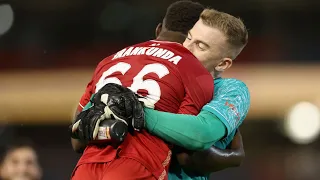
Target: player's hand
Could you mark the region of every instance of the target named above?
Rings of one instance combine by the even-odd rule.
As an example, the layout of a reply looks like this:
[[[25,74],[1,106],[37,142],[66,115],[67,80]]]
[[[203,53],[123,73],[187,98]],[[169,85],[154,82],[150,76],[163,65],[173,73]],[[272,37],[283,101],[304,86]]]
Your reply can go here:
[[[132,125],[135,130],[141,130],[145,125],[143,106],[139,100],[136,94],[129,89],[120,85],[112,83],[108,83],[98,91],[93,100],[94,104],[95,103],[101,102],[106,105],[104,109],[104,118],[107,119],[113,118],[124,122],[128,125]]]
[[[76,118],[75,123],[71,125],[70,129],[71,131],[71,137],[76,139],[80,139],[81,141],[86,142],[94,140],[97,136],[99,128],[99,125],[102,120],[104,120],[104,115],[103,117],[104,111],[104,107],[101,103],[91,107],[86,110],[81,112]]]
[[[98,91],[91,100],[92,106],[78,115],[75,122],[71,128],[71,137],[79,139],[83,141],[89,141],[93,140],[97,137],[100,121],[110,119],[115,119],[123,122],[128,125],[132,125],[135,130],[141,130],[145,124],[143,107],[138,98],[136,94],[129,89],[117,84],[111,83],[107,84]]]

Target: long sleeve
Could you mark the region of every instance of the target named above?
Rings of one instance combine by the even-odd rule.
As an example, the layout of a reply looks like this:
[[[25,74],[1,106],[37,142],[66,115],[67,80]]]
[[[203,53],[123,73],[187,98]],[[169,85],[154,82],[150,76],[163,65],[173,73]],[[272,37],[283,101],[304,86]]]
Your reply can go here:
[[[162,138],[167,141],[185,148],[192,150],[202,150],[207,149],[213,145],[217,141],[221,139],[226,135],[227,131],[224,123],[219,120],[216,116],[208,111],[204,110],[200,112],[197,116],[180,114],[176,114],[164,112],[157,111],[152,109],[145,108],[145,112],[146,124],[148,130],[152,133]]]

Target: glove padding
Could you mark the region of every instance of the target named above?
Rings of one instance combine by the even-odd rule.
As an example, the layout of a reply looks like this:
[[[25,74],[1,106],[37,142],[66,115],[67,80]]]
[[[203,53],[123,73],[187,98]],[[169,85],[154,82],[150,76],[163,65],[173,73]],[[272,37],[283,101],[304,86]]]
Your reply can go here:
[[[108,83],[101,89],[97,93],[94,98],[94,103],[98,101],[103,102],[106,106],[104,110],[105,114],[104,114],[106,119],[113,118],[124,122],[128,125],[133,127],[136,130],[141,130],[145,126],[144,113],[143,106],[134,92],[127,88],[117,84],[112,83]]]
[[[104,111],[104,106],[100,105],[96,105],[98,106],[93,106],[86,110],[81,112],[77,117],[75,122],[72,126],[71,131],[71,137],[78,139],[85,142],[94,140],[97,136],[99,128],[99,125],[102,120],[104,120],[104,115],[103,117]]]
[[[93,140],[97,137],[100,121],[110,119],[115,119],[123,122],[130,126],[130,125],[136,130],[141,130],[145,124],[143,106],[140,102],[136,94],[129,89],[117,84],[112,83],[108,83],[97,92],[91,101],[93,106],[86,110],[80,113],[77,117],[75,122],[72,126],[72,132],[76,132],[78,129],[77,138],[75,135],[74,137],[84,141],[89,141]]]

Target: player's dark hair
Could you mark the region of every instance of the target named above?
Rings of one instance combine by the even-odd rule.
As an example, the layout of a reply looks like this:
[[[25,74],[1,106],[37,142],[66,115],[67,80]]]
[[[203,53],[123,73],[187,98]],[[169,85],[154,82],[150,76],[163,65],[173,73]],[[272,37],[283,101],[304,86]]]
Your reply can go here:
[[[0,163],[2,163],[4,158],[10,153],[13,151],[14,151],[21,148],[27,147],[33,149],[35,151],[36,151],[36,147],[34,143],[29,139],[25,138],[21,138],[21,139],[14,140],[12,143],[8,144],[7,145],[4,150],[0,159]]]
[[[188,0],[183,0],[175,2],[168,7],[167,10],[164,20],[164,24],[165,28],[171,31],[175,31],[180,32],[184,34],[187,34],[188,32],[194,25],[199,19],[201,12],[205,9],[204,6],[197,2],[193,2]]]

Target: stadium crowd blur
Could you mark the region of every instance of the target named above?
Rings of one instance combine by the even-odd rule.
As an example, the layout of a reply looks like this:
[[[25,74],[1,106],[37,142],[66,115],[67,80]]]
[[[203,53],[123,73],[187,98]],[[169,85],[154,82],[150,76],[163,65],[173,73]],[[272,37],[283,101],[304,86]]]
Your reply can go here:
[[[7,1],[0,0],[0,144],[1,150],[21,136],[31,138],[38,146],[37,150],[45,180],[68,179],[79,156],[72,151],[68,137],[67,128],[78,101],[97,63],[105,57],[128,45],[154,38],[154,29],[163,16],[166,8],[173,0],[150,1],[146,0],[110,0],[106,1],[74,0],[52,0],[42,1],[38,0],[20,1],[15,0]],[[320,178],[320,166],[317,165],[320,159],[320,142],[316,139],[320,129],[319,115],[320,99],[320,86],[318,78],[320,74],[320,43],[320,1],[310,0],[241,0],[237,1],[231,0],[218,1],[200,0],[201,3],[242,18],[249,30],[249,44],[236,60],[234,66],[226,76],[240,79],[247,83],[252,97],[251,110],[241,129],[243,136],[246,153],[246,159],[241,167],[223,171],[213,175],[212,179],[279,180],[315,180]]]

